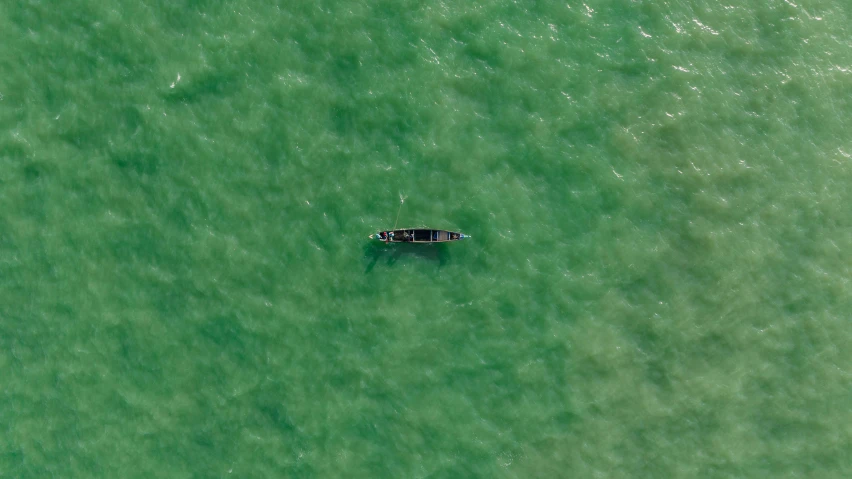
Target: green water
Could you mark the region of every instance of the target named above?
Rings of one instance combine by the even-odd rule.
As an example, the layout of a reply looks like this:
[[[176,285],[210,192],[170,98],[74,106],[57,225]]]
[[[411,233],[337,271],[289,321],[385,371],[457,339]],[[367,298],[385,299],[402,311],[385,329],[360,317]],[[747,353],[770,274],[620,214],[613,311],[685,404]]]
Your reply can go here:
[[[786,477],[843,478],[852,476],[852,259],[852,141],[852,7],[847,1],[651,2],[280,2],[21,0],[0,5],[0,477],[244,477],[455,478]],[[367,235],[393,226],[403,196],[398,225],[458,229],[474,239],[435,247],[389,247],[367,241]]]

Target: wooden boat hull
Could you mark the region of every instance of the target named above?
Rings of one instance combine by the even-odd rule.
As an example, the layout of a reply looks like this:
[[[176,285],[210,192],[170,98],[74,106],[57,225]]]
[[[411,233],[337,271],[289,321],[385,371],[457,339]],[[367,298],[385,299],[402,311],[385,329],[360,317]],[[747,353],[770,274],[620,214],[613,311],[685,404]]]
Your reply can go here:
[[[407,228],[388,231],[383,231],[371,236],[374,239],[388,243],[426,243],[426,244],[458,241],[471,237],[462,233],[444,230],[417,228]]]

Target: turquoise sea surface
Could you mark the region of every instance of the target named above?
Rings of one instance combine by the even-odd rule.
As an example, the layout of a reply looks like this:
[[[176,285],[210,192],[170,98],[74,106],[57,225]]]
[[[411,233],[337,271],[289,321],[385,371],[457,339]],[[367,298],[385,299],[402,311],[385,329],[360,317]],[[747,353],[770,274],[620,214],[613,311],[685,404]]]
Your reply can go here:
[[[707,0],[590,2],[518,1],[308,1],[23,0],[0,5],[0,478],[246,478],[852,478],[852,4],[848,0],[715,2]],[[397,225],[445,228],[473,235],[469,241],[435,246],[383,245],[367,236]]]

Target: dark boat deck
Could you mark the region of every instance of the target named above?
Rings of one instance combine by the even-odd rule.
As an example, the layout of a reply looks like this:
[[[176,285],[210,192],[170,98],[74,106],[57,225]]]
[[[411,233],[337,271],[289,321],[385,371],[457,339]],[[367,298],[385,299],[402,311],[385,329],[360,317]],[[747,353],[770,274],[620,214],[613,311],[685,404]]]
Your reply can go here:
[[[376,238],[388,241],[380,236],[386,233],[392,238],[387,242],[396,243],[438,243],[452,241],[456,241],[467,237],[461,233],[444,230],[439,230],[416,228],[407,228],[390,231],[380,233]]]

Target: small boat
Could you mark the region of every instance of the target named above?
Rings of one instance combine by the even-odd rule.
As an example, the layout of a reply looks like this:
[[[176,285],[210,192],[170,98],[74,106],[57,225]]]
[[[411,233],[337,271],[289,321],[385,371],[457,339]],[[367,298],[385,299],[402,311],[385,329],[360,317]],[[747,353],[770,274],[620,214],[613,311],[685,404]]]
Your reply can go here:
[[[471,237],[462,233],[444,230],[424,229],[410,228],[412,229],[401,229],[386,231],[382,231],[370,237],[388,243],[436,243],[457,241]]]

